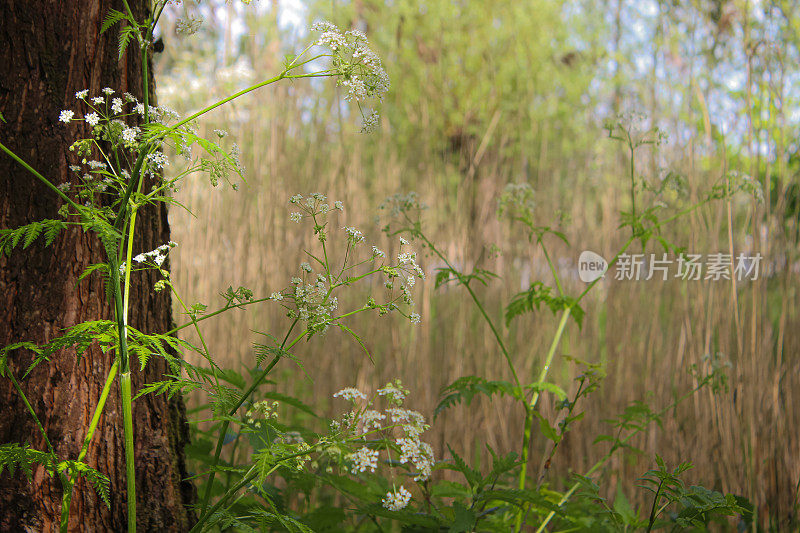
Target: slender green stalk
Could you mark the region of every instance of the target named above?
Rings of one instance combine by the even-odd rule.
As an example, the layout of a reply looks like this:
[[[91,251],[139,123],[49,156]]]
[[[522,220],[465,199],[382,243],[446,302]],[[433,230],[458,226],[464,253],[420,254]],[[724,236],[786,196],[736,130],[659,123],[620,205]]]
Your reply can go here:
[[[182,126],[215,109],[239,97],[258,89],[281,80],[282,79],[294,79],[314,77],[329,77],[335,74],[325,72],[294,75],[289,75],[289,71],[317,58],[313,58],[309,60],[295,65],[283,70],[280,74],[241,90],[206,107],[184,119],[178,122],[163,132],[157,135],[153,140],[160,138]]]
[[[464,281],[459,271],[454,268],[444,254],[440,252],[430,240],[422,233],[418,231],[418,235],[424,240],[427,245],[448,267],[458,278],[460,283],[465,287],[485,320],[489,326],[495,338],[495,339],[503,354],[514,379],[516,385],[522,392],[522,386],[510,354],[494,322],[489,316],[480,300],[470,286],[469,283]]]
[[[130,371],[120,374],[120,383],[122,394],[123,417],[125,441],[126,474],[127,478],[127,497],[128,533],[135,533],[136,529],[136,493],[133,432],[132,413],[131,376]]]
[[[531,432],[532,430],[534,413],[540,394],[540,390],[535,390],[526,410],[526,414],[523,437],[523,443],[521,461],[521,468],[518,480],[518,488],[524,491],[527,480],[527,469],[530,450]],[[571,312],[572,305],[564,310],[555,335],[548,351],[543,368],[540,373],[538,381],[540,383],[545,381],[553,360],[556,351],[561,339]],[[519,508],[515,522],[515,531],[518,532],[522,526],[523,508]]]
[[[115,360],[108,374],[97,405],[94,412],[85,438],[77,460],[82,462],[88,451],[89,445],[98,425],[103,410],[118,370],[119,361]]]
[[[211,313],[207,313],[200,317],[175,327],[165,333],[166,336],[172,335],[181,330],[194,325],[198,323],[221,314],[227,311],[237,308],[242,308],[246,306],[271,300],[270,296],[242,302],[234,305],[227,305]]]
[[[245,392],[241,396],[239,400],[235,406],[231,408],[228,414],[232,417],[255,389],[259,386],[282,357],[284,351],[289,349],[305,335],[305,331],[299,336],[288,346],[285,346],[291,333],[299,319],[295,319],[286,334],[279,348],[279,352],[273,358],[264,370]],[[229,420],[226,419],[222,424],[219,434],[209,476],[201,505],[201,513],[205,513],[210,497],[216,473],[215,469],[219,461],[224,440],[226,434],[230,424]]]
[[[61,531],[66,531],[66,520],[68,520],[68,509],[65,517],[65,512],[64,502],[71,488],[67,476],[57,471],[57,466],[59,462],[58,458],[42,424],[32,407],[10,368],[6,372],[13,385],[35,422],[44,440],[51,458],[53,471],[58,475],[62,485],[62,513],[60,525]]]
[[[66,202],[74,208],[80,211],[81,207],[72,200],[46,178],[39,173],[7,147],[0,142],[0,148],[13,159],[27,170],[38,179],[51,189]]]
[[[116,376],[119,364],[119,362],[116,358],[108,374],[97,405],[94,412],[85,438],[78,457],[77,461],[82,462],[88,452],[88,448],[98,424],[113,382]],[[64,533],[68,530],[68,520],[74,486],[77,477],[74,473],[70,478],[68,484],[70,490],[65,490],[62,499],[62,513],[60,531]]]
[[[611,449],[586,472],[582,477],[589,477],[603,467],[616,451],[622,447],[635,436],[645,430],[648,424],[642,424],[624,438],[613,445]],[[676,407],[703,387],[707,385],[708,381],[707,379],[701,382],[694,388],[672,402],[667,406],[650,418],[651,421],[660,417]],[[559,508],[566,503],[580,486],[580,482],[576,482],[562,497],[557,505]],[[542,533],[555,515],[556,511],[552,510],[547,516],[537,529],[535,533]]]

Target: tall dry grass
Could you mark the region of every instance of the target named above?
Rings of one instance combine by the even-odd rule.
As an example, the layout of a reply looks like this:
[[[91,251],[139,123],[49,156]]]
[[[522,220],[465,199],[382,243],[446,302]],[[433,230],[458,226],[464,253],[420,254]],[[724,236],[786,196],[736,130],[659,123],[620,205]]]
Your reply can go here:
[[[248,181],[238,192],[226,186],[212,190],[206,182],[187,184],[175,197],[196,215],[172,208],[169,219],[178,248],[173,252],[172,267],[183,301],[215,303],[226,286],[245,286],[261,297],[285,287],[314,241],[308,230],[289,221],[287,200],[292,194],[319,191],[346,204],[337,224],[360,227],[369,240],[391,253],[393,245],[381,235],[378,206],[387,195],[414,189],[430,208],[423,217],[427,234],[464,270],[478,266],[497,272],[501,279],[478,291],[498,323],[510,297],[536,279],[552,282],[543,256],[518,230],[496,217],[497,197],[506,183],[527,179],[537,191],[538,217],[543,224],[562,219],[571,247],[548,241],[571,295],[584,288],[576,275],[576,256],[586,248],[611,258],[627,237],[619,228],[619,211],[628,207],[623,148],[606,139],[591,109],[575,110],[587,119],[583,139],[570,139],[547,119],[528,125],[533,142],[523,143],[489,120],[461,139],[432,139],[425,126],[438,107],[435,93],[415,114],[419,138],[412,154],[394,141],[391,123],[369,138],[357,133],[358,125],[336,105],[334,89],[296,83],[252,94],[201,125],[205,129],[224,127],[243,149]],[[782,225],[782,201],[764,206],[737,197],[730,206],[721,201],[665,228],[664,236],[694,253],[735,252],[763,252],[767,269],[757,282],[693,281],[604,282],[586,299],[583,327],[570,323],[559,353],[605,364],[608,375],[601,389],[582,405],[586,415],[570,432],[555,457],[547,481],[557,485],[570,472],[587,470],[607,449],[592,439],[610,430],[603,420],[617,415],[633,400],[645,399],[658,408],[694,385],[689,366],[710,364],[705,355],[720,354],[730,365],[728,391],[703,390],[634,442],[644,453],[618,453],[606,469],[611,493],[619,481],[636,502],[645,496],[632,485],[651,465],[656,452],[673,464],[686,459],[696,464],[688,479],[707,486],[748,496],[777,528],[796,510],[800,475],[800,319],[798,309],[797,243]],[[466,374],[506,380],[509,373],[487,327],[461,287],[432,288],[437,259],[423,256],[419,259],[429,276],[416,295],[423,322],[418,328],[390,318],[353,319],[352,328],[361,334],[375,361],[371,362],[351,339],[335,332],[297,347],[304,369],[284,360],[274,378],[278,388],[303,398],[326,413],[332,392],[349,385],[370,389],[398,376],[413,393],[415,407],[431,416],[443,386]],[[461,454],[481,460],[487,444],[500,451],[519,450],[524,413],[511,401],[479,399],[444,412],[434,423],[437,453],[444,456],[447,442]],[[217,360],[244,369],[256,364],[251,344],[264,340],[259,331],[280,335],[288,323],[277,305],[262,304],[245,312],[235,311],[203,323],[210,351]],[[668,147],[643,153],[642,170],[664,165],[686,177],[690,198],[698,198],[724,171],[730,158],[701,131],[686,133],[668,116],[679,133]],[[544,309],[504,327],[524,381],[535,381],[557,321]],[[225,50],[225,65],[234,64],[240,53],[258,74],[275,72],[282,43],[270,14],[242,18],[251,31],[240,50]],[[160,102],[185,110],[200,103],[187,98],[178,56],[162,64]],[[225,71],[211,69],[204,73],[204,99],[221,95],[230,84]],[[567,389],[579,370],[559,357],[551,379]],[[782,163],[772,163],[784,186],[796,179]],[[368,294],[356,291],[340,307],[360,306]],[[552,399],[543,398],[539,406],[547,417],[555,413]],[[226,21],[206,21],[220,35],[226,34]],[[544,455],[546,440],[536,435],[534,449]],[[774,146],[787,151],[787,140]],[[770,163],[756,160],[756,170]],[[503,252],[494,257],[491,244]]]

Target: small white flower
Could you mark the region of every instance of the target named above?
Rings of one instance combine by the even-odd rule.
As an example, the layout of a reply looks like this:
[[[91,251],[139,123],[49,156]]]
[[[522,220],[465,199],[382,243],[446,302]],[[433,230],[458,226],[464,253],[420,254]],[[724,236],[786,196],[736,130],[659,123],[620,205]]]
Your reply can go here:
[[[401,246],[403,245],[407,245],[409,244],[407,240],[402,237],[399,238]]]
[[[300,266],[301,270],[306,271],[304,272],[311,273],[312,271],[312,269],[309,263],[305,262],[302,262]]]
[[[363,120],[361,132],[364,133],[370,133],[376,130],[379,124],[380,117],[377,112],[373,112],[372,114],[364,118]]]
[[[220,138],[223,138],[227,136],[228,134],[228,132],[224,130],[217,129],[213,129],[214,133]]]
[[[114,90],[108,87],[106,87],[102,89],[102,91],[103,93],[110,96],[111,95],[114,93]]]
[[[354,245],[364,241],[364,237],[361,231],[353,227],[344,227],[345,232],[347,233],[347,237],[350,243]]]
[[[374,247],[373,245],[372,250],[373,257],[376,257],[385,258],[385,252],[384,252],[375,246]]]
[[[362,425],[364,431],[368,431],[373,429],[378,430],[382,427],[381,421],[387,417],[383,414],[378,411],[374,410],[365,410],[361,416],[359,420]]]
[[[141,263],[145,261],[147,259],[146,258],[145,254],[141,253],[133,257],[133,261],[137,263]]]
[[[290,219],[295,222],[299,223],[302,221],[303,217],[302,213],[298,212],[294,212],[290,214]]]
[[[102,104],[105,102],[105,98],[101,96],[98,96],[93,98],[92,97],[91,101],[93,104],[98,105]]]
[[[362,447],[357,452],[346,455],[345,458],[352,463],[350,471],[353,474],[364,472],[368,469],[373,473],[377,467],[379,451],[375,450],[371,450],[366,447]]]
[[[398,262],[402,265],[409,264],[407,263],[415,264],[416,254],[413,252],[403,252],[398,254]]]
[[[122,111],[123,103],[121,98],[116,98],[112,99],[112,108],[111,106],[112,111],[116,114],[122,113]]]
[[[131,128],[127,127],[122,132],[122,137],[123,141],[127,144],[134,144],[136,141],[136,137],[138,132],[138,128]]]
[[[169,160],[163,152],[158,151],[148,154],[147,159],[155,169],[160,169],[169,164]]]
[[[334,208],[338,210],[343,211],[343,203],[340,201],[335,201],[334,204]]]
[[[271,300],[276,301],[280,301],[284,299],[283,294],[280,292],[273,292],[270,297]]]
[[[70,110],[62,110],[60,113],[59,117],[59,121],[65,123],[69,123],[72,119],[74,115],[74,112]]]
[[[352,387],[348,387],[341,390],[334,394],[333,395],[334,398],[339,397],[349,401],[355,401],[357,398],[366,399],[366,395],[357,389]]]
[[[145,108],[143,103],[137,103],[137,104],[134,109],[135,112],[143,116],[144,116]]]
[[[399,511],[407,506],[411,498],[411,493],[401,485],[395,492],[389,491],[382,500],[383,507],[392,511]]]
[[[85,99],[85,98],[88,94],[88,90],[86,89],[85,89],[75,93],[76,100],[77,99]]]
[[[97,125],[99,122],[100,118],[98,114],[93,112],[85,116],[85,120],[89,125],[93,127]]]

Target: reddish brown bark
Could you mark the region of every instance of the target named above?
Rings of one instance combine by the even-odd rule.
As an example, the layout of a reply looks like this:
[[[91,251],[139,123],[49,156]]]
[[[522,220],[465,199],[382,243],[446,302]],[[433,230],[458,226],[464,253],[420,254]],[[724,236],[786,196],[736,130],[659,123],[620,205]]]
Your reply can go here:
[[[78,107],[73,93],[84,88],[96,96],[104,86],[142,96],[140,57],[131,50],[121,62],[117,60],[117,37],[114,30],[100,35],[101,22],[110,8],[124,9],[120,1],[101,0],[70,2],[37,0],[7,0],[0,5],[0,111],[8,123],[0,125],[0,140],[54,183],[69,181],[68,165],[77,163],[76,155],[67,149],[73,141],[90,133],[85,124],[62,125],[58,120],[59,110]],[[0,259],[0,346],[23,340],[44,343],[59,335],[62,329],[86,320],[114,318],[99,275],[77,284],[77,278],[88,265],[105,261],[103,249],[95,237],[75,229],[63,232],[49,249],[39,243]],[[188,433],[182,400],[151,396],[134,401],[134,426],[136,445],[138,527],[142,531],[186,531],[194,518],[186,506],[194,501],[194,489],[186,478],[183,451]],[[56,354],[50,362],[41,365],[21,384],[60,458],[76,459],[113,356],[92,348],[78,360],[73,349]],[[75,488],[69,529],[84,531],[124,531],[126,522],[125,464],[119,387],[115,383],[86,462],[111,479],[111,509],[107,508],[91,488],[82,482]],[[0,531],[50,531],[57,528],[61,504],[61,485],[38,467],[30,484],[21,473],[0,475]],[[57,218],[61,200],[8,157],[0,153],[0,227],[12,228],[45,218]],[[165,332],[172,324],[168,294],[153,292],[154,274],[134,279],[130,324],[146,332]],[[8,380],[0,379],[0,443],[21,442],[45,451],[44,442]],[[147,251],[170,240],[165,207],[140,210],[135,251]],[[134,391],[145,382],[158,381],[166,370],[163,360],[152,357],[144,373],[137,372],[138,363],[134,358]],[[31,357],[20,350],[10,357],[10,369],[20,377]],[[142,15],[143,1],[130,2],[137,15]]]

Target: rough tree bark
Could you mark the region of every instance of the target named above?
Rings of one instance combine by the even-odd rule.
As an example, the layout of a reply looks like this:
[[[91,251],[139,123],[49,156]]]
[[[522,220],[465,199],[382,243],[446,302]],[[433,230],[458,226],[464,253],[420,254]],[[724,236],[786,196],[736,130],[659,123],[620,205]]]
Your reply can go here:
[[[67,166],[78,163],[76,155],[67,149],[75,139],[90,134],[87,124],[59,124],[59,110],[78,107],[74,92],[88,88],[91,97],[106,87],[143,97],[140,56],[132,45],[122,61],[117,61],[117,37],[114,30],[100,35],[101,22],[110,8],[123,9],[120,0],[87,0],[80,2],[36,0],[6,0],[0,6],[0,111],[8,123],[0,123],[1,141],[56,184],[76,179]],[[0,346],[23,340],[43,343],[59,335],[62,329],[86,320],[113,318],[113,307],[107,302],[101,278],[95,275],[78,284],[76,279],[88,265],[106,260],[98,239],[75,229],[63,232],[49,249],[37,244],[0,259]],[[141,531],[186,531],[195,518],[186,506],[195,500],[194,489],[186,479],[183,449],[188,436],[184,407],[179,397],[169,402],[165,396],[150,396],[134,401],[134,416],[138,525]],[[92,348],[79,360],[73,350],[65,350],[40,366],[21,384],[60,458],[76,459],[113,357]],[[123,428],[119,386],[115,383],[86,462],[110,478],[112,491],[110,510],[86,483],[77,484],[73,498],[69,529],[85,531],[123,531],[126,523],[126,496]],[[49,531],[57,529],[61,504],[60,484],[39,467],[29,483],[22,473],[0,475],[0,531]],[[3,153],[0,157],[0,227],[13,228],[44,218],[55,218],[62,201]],[[154,276],[134,279],[129,324],[145,332],[165,332],[172,324],[169,295],[152,291]],[[45,446],[30,417],[8,380],[0,380],[0,443],[21,442],[45,451]],[[151,250],[169,240],[167,214],[164,207],[139,210],[136,252]],[[162,360],[152,357],[144,373],[133,372],[134,391],[144,383],[159,380],[166,368]],[[20,350],[10,357],[10,368],[19,378],[32,358]],[[130,1],[134,14],[141,15],[146,1]]]

